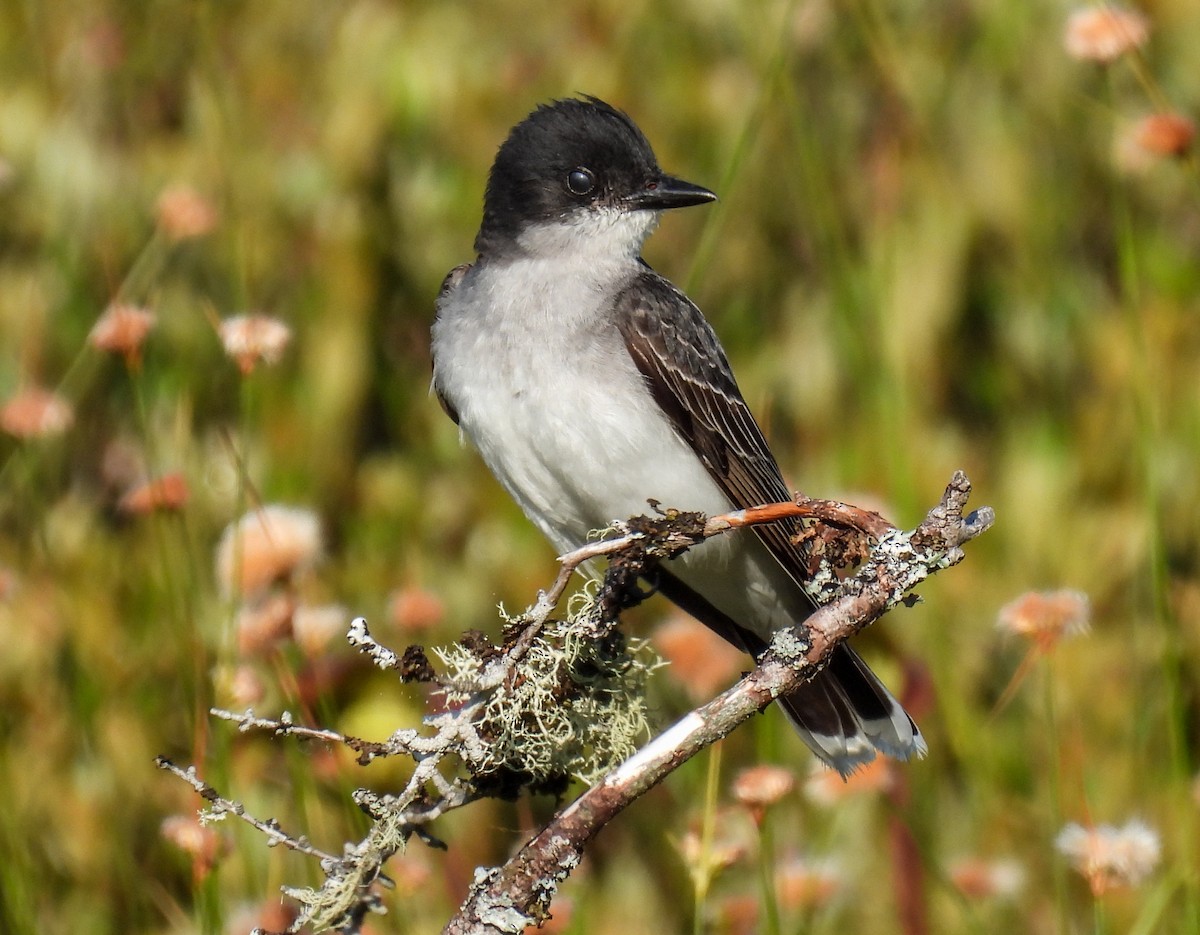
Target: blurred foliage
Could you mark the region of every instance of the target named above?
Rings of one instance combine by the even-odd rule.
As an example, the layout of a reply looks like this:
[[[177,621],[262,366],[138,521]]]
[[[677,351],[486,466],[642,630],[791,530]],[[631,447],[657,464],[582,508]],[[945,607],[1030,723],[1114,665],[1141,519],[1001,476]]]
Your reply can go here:
[[[597,0],[585,3],[256,0],[252,3],[18,0],[0,6],[0,399],[33,385],[54,388],[75,408],[74,425],[56,438],[0,438],[0,931],[54,933],[247,931],[277,899],[278,884],[313,881],[316,868],[229,827],[208,863],[163,838],[161,821],[199,807],[191,792],[151,767],[156,752],[198,764],[211,782],[329,850],[364,827],[345,794],[355,785],[397,782],[387,763],[362,771],[341,755],[241,736],[206,718],[236,670],[262,681],[261,711],[280,710],[378,738],[418,718],[424,700],[372,672],[337,640],[315,656],[285,642],[250,655],[238,647],[237,609],[215,585],[211,554],[223,527],[261,501],[315,509],[325,529],[325,561],[295,585],[302,598],[367,615],[385,641],[446,642],[466,627],[495,628],[494,603],[520,608],[553,578],[553,557],[429,398],[428,325],[441,276],[469,257],[488,165],[506,130],[540,101],[586,91],[623,107],[643,126],[667,169],[719,191],[720,204],[670,216],[646,248],[650,263],[687,287],[716,325],[789,476],[808,493],[874,503],[911,526],[961,466],[1000,522],[959,567],[926,587],[924,605],[889,617],[863,643],[892,685],[907,691],[931,745],[928,760],[900,768],[900,790],[852,795],[832,809],[796,794],[773,808],[744,855],[714,880],[705,909],[712,925],[694,928],[686,830],[730,815],[704,807],[708,763],[691,763],[604,833],[558,909],[574,932],[750,931],[772,868],[800,855],[840,866],[840,888],[820,899],[779,899],[780,931],[910,932],[923,914],[931,931],[1200,931],[1195,789],[1199,634],[1200,220],[1195,159],[1129,158],[1128,133],[1153,109],[1197,110],[1200,7],[1186,0],[1155,0],[1147,49],[1103,68],[1063,52],[1064,6],[971,0]],[[416,847],[394,867],[400,885],[372,932],[435,932],[461,897],[476,863],[500,860],[554,803],[476,806],[443,822],[446,855]],[[1162,834],[1163,864],[1143,887],[1094,899],[1052,846],[1065,821],[1118,822],[1140,816]],[[997,610],[1024,591],[1062,586],[1091,595],[1094,631],[1033,660],[1010,705],[996,708],[1027,647],[995,630]],[[285,320],[295,333],[281,363],[243,377],[215,338],[215,320],[254,309]],[[728,804],[732,773],[757,759],[807,768],[807,756],[774,714],[726,742],[716,792]],[[137,368],[87,345],[93,322],[116,299],[152,308],[158,318]],[[132,475],[182,471],[192,495],[181,511],[129,516],[116,507]],[[948,868],[959,856],[1014,859],[1026,882],[1011,898],[963,895]],[[155,209],[163,190],[186,184],[216,209],[215,228],[201,237],[170,237]],[[417,594],[436,628],[412,638],[388,598]],[[689,703],[668,669],[653,690],[661,724]],[[642,629],[668,610],[660,604],[636,616]]]

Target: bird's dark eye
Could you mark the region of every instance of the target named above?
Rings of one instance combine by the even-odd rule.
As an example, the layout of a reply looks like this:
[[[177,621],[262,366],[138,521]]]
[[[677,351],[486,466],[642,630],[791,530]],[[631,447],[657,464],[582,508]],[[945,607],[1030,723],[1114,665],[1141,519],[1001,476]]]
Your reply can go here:
[[[595,186],[595,176],[588,168],[580,166],[571,170],[567,177],[567,187],[571,193],[578,195],[585,195],[592,191]]]

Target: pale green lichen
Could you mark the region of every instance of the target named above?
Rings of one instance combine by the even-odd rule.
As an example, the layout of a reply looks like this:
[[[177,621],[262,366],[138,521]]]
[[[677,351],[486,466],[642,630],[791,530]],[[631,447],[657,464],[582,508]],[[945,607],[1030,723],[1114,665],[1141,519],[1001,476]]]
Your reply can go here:
[[[342,859],[333,866],[325,867],[326,879],[320,889],[281,887],[282,893],[300,904],[301,912],[291,932],[303,924],[309,925],[315,933],[344,927],[362,907],[377,914],[386,912],[378,896],[370,890],[385,862],[404,848],[412,830],[399,807],[379,807],[378,798],[368,793],[366,801],[377,806],[371,813],[374,820],[366,836],[356,845],[347,845]]]
[[[531,786],[566,776],[589,784],[634,752],[650,733],[644,692],[647,675],[662,663],[644,641],[628,640],[619,634],[603,639],[595,638],[595,588],[589,585],[569,603],[567,619],[547,621],[518,664],[501,683],[486,690],[486,697],[473,720],[477,733],[486,739],[477,761],[467,764],[476,778],[505,773],[523,777]],[[478,684],[488,664],[472,646],[456,645],[435,651],[446,668],[447,683],[464,686]],[[454,700],[465,701],[469,695],[465,690]]]

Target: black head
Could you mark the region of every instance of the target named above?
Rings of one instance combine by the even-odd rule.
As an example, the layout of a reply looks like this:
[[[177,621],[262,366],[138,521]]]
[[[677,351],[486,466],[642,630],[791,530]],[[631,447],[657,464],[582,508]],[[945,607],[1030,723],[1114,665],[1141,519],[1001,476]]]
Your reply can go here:
[[[657,211],[714,201],[714,193],[663,173],[645,136],[627,115],[596,98],[558,100],[540,107],[514,128],[500,148],[491,169],[485,197],[484,216],[475,249],[482,252],[512,244],[528,225],[567,219],[594,208],[621,211]]]

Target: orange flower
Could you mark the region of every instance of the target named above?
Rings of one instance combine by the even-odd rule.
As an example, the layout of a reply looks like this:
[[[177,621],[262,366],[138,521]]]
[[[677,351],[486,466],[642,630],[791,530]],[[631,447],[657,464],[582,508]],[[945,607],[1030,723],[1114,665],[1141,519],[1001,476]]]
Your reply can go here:
[[[783,767],[767,764],[761,764],[742,770],[735,778],[732,791],[735,799],[749,811],[756,824],[760,824],[766,809],[777,803],[795,789],[795,777],[791,771]]]
[[[715,908],[720,926],[719,930],[727,935],[754,935],[761,930],[760,921],[761,908],[759,899],[756,895],[739,894],[735,893],[723,897]]]
[[[750,663],[749,658],[689,615],[677,612],[654,631],[651,638],[657,650],[671,664],[667,669],[668,674],[686,689],[689,696],[696,702],[707,701],[734,681]]]
[[[1064,589],[1044,592],[1028,592],[1003,607],[999,612],[997,625],[1000,629],[1029,638],[1039,650],[1047,652],[1064,638],[1090,632],[1090,601],[1084,592]]]
[[[291,634],[295,605],[290,595],[275,593],[243,606],[238,611],[236,623],[239,656],[246,657],[261,654]]]
[[[180,510],[187,503],[190,493],[185,479],[181,473],[170,473],[156,479],[147,481],[128,490],[118,502],[118,510],[127,514],[142,515],[151,513],[157,510],[174,511]]]
[[[123,303],[115,303],[109,306],[93,326],[88,339],[91,344],[98,349],[123,355],[129,368],[136,368],[140,363],[141,346],[149,332],[155,325],[156,317],[153,313],[143,308]]]
[[[223,666],[214,671],[213,679],[219,704],[234,710],[244,710],[261,702],[266,695],[266,689],[261,677],[252,665],[243,663],[233,667]]]
[[[37,388],[27,388],[12,396],[0,409],[0,426],[5,432],[22,439],[28,439],[62,434],[72,425],[74,416],[72,408],[68,402],[53,392]]]
[[[156,207],[158,225],[170,240],[177,241],[203,236],[215,228],[218,219],[216,210],[211,203],[190,186],[183,184],[177,184],[164,189],[158,199]]]
[[[227,527],[217,548],[216,561],[217,579],[224,594],[245,596],[260,593],[277,580],[290,578],[312,566],[319,559],[323,547],[319,519],[309,510],[276,505],[268,505],[249,513]]]
[[[1142,47],[1149,38],[1149,23],[1143,15],[1133,10],[1105,4],[1077,10],[1069,16],[1064,35],[1064,45],[1068,54],[1077,59],[1108,64],[1129,51]]]
[[[1003,859],[990,861],[975,857],[964,857],[948,867],[950,880],[966,898],[979,900],[991,898],[1010,899],[1016,896],[1024,886],[1025,876],[1023,868],[1016,861]]]
[[[834,861],[820,861],[795,857],[777,866],[775,874],[776,889],[781,906],[790,909],[813,909],[827,905],[845,884],[844,874]]]
[[[8,602],[16,595],[20,588],[20,579],[17,574],[13,569],[6,566],[0,565],[0,603]]]
[[[292,333],[290,328],[278,319],[259,314],[249,314],[230,317],[219,324],[219,335],[226,353],[237,362],[243,375],[249,375],[258,363],[273,364],[278,362],[291,339]]]
[[[751,850],[752,832],[742,813],[727,809],[723,809],[716,814],[714,835],[707,848],[699,831],[694,828],[687,830],[676,845],[685,864],[693,876],[702,879],[711,879],[721,871],[743,860]]]
[[[1183,156],[1190,150],[1196,131],[1195,125],[1191,120],[1181,115],[1172,113],[1158,113],[1146,116],[1139,121],[1133,132],[1133,139],[1140,149],[1154,156]]]
[[[164,838],[191,856],[203,873],[207,873],[214,866],[224,849],[224,843],[218,833],[211,827],[202,824],[197,817],[189,815],[174,815],[164,819],[160,826],[160,832]]]
[[[438,625],[444,617],[445,609],[442,601],[438,595],[433,592],[414,587],[394,590],[388,600],[388,616],[400,631],[421,631],[430,629]]]

